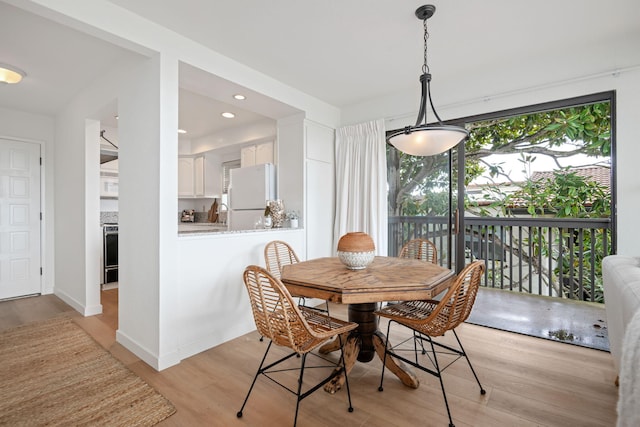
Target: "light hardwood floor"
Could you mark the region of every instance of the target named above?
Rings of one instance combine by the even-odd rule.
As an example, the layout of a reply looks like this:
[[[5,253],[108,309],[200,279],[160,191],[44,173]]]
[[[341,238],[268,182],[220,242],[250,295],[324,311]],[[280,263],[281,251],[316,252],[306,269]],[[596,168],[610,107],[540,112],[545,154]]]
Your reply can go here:
[[[616,418],[617,389],[614,384],[615,375],[610,353],[464,324],[459,327],[458,333],[487,392],[481,396],[466,363],[462,359],[445,370],[444,379],[454,422],[458,427],[473,426],[614,426]],[[115,341],[117,322],[117,289],[102,292],[104,314],[84,318],[53,295],[0,302],[0,330],[66,313],[116,357],[173,402],[178,412],[161,423],[160,427],[181,426],[286,426],[292,424],[295,405],[294,396],[268,381],[259,379],[240,420],[236,416],[267,343],[259,341],[256,331],[182,361],[179,365],[157,372]],[[354,411],[348,413],[345,390],[330,395],[320,390],[301,402],[298,426],[405,426],[410,425],[447,426],[448,420],[437,377],[418,372],[421,384],[417,390],[406,388],[394,375],[385,375],[384,392],[377,391],[382,363],[376,358],[368,364],[357,363],[349,377]],[[346,317],[345,307],[332,305],[332,315]]]

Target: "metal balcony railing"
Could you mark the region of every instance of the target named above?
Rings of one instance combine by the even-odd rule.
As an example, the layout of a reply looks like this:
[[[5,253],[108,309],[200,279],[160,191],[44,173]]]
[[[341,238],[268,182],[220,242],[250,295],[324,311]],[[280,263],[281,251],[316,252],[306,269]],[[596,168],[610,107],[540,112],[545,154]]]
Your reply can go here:
[[[596,302],[603,302],[601,260],[611,252],[611,223],[609,219],[521,218],[465,217],[464,242],[466,263],[480,258],[487,264],[482,286],[534,294]],[[447,217],[412,216],[389,217],[388,237],[389,247],[388,256],[397,256],[399,249],[406,241],[416,238],[426,238],[435,243],[438,250],[440,264],[447,266],[449,262],[447,258],[449,237]],[[456,238],[452,242],[452,253],[456,253]]]

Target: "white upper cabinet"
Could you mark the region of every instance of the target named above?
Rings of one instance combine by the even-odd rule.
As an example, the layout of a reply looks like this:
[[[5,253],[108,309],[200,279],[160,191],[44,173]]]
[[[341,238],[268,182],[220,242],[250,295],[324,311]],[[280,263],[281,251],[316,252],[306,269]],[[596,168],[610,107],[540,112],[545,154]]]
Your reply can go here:
[[[178,160],[178,197],[193,197],[195,193],[194,190],[194,158],[191,156],[180,156]]]
[[[267,163],[274,163],[274,146],[273,141],[244,147],[241,150],[241,167],[252,166]]]
[[[255,160],[256,146],[254,145],[255,146],[251,146],[243,147],[241,150],[241,167],[246,167],[253,166],[256,164]]]
[[[275,163],[274,160],[273,143],[271,142],[260,144],[256,146],[255,160],[255,164]]]
[[[204,197],[205,193],[205,176],[204,159],[203,155],[194,158],[194,197]]]
[[[218,157],[214,153],[208,152],[199,154],[186,156],[179,156],[178,163],[178,198],[209,198],[220,197],[222,185],[221,166]]]

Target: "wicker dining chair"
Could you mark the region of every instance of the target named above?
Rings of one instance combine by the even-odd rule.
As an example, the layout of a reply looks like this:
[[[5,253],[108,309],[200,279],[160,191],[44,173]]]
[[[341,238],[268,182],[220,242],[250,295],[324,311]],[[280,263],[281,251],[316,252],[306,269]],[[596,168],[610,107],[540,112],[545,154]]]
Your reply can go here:
[[[434,243],[426,239],[412,239],[405,243],[400,250],[398,257],[400,258],[415,259],[433,263],[433,264],[437,264],[437,249]],[[388,301],[383,305],[390,305],[398,303],[398,301]],[[425,351],[423,347],[423,355]]]
[[[451,415],[442,378],[442,372],[450,365],[461,357],[465,357],[483,396],[485,392],[456,332],[455,328],[468,318],[474,303],[485,267],[483,261],[475,261],[464,268],[457,276],[454,283],[440,301],[431,300],[407,301],[388,306],[376,312],[379,316],[389,319],[385,346],[384,363],[389,356],[400,360],[439,378],[440,383],[449,419],[450,427],[454,426]],[[403,350],[400,345],[393,347],[389,346],[391,326],[394,322],[413,330],[413,345],[411,349],[415,354],[415,358],[411,359],[406,358],[398,354]],[[428,359],[436,370],[434,370],[420,363],[416,341],[422,342],[427,341],[431,347]],[[436,342],[433,338],[442,336],[449,330],[453,332],[459,347],[455,348],[451,346]],[[437,357],[437,353],[453,355],[457,356],[452,362],[441,368]],[[385,366],[383,362],[382,373],[379,390],[383,392],[383,385]],[[436,346],[445,351],[436,352]]]
[[[409,241],[401,248],[399,256],[401,258],[417,259],[437,264],[437,249],[434,243],[426,239],[414,239]]]
[[[348,400],[348,411],[353,412],[347,375],[345,368],[341,334],[347,333],[357,328],[357,324],[337,319],[305,307],[299,307],[280,280],[261,267],[252,265],[245,269],[243,279],[248,292],[255,323],[259,333],[270,340],[258,369],[237,417],[242,417],[243,411],[259,375],[263,375],[297,396],[294,426],[296,425],[300,401],[340,374],[344,374]],[[332,373],[319,383],[308,388],[303,393],[303,375],[308,354],[312,355],[329,364],[321,367],[334,367]],[[276,368],[276,366],[294,356],[301,356],[301,361],[296,391],[279,382],[274,377],[278,373],[295,369]],[[339,340],[341,352],[340,359],[336,362],[311,351],[335,336]],[[278,346],[289,347],[293,352],[265,366],[268,353],[274,343]],[[313,366],[314,369],[321,366]]]
[[[294,264],[299,262],[299,258],[289,244],[283,241],[275,240],[267,243],[264,249],[264,253],[266,268],[271,274],[280,279],[282,268],[286,265]],[[328,301],[325,301],[325,309],[305,305],[305,297],[298,297],[298,305],[324,312],[329,314],[329,308]]]

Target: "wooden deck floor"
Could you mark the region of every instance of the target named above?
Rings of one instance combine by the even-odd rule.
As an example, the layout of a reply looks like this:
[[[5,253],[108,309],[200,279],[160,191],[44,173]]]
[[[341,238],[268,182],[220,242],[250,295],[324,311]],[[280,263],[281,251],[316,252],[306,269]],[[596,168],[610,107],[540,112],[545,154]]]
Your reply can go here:
[[[457,331],[488,394],[481,396],[465,361],[459,361],[446,370],[444,377],[455,426],[614,426],[616,418],[617,389],[614,384],[615,374],[609,353],[464,323]],[[83,318],[53,295],[0,302],[0,329],[5,329],[66,312],[102,345],[174,403],[178,411],[158,426],[284,426],[292,424],[295,405],[294,398],[273,383],[259,380],[241,419],[236,416],[267,343],[259,341],[257,332],[253,332],[184,360],[178,365],[160,372],[155,371],[115,341],[115,330],[117,326],[117,290],[103,291],[104,314]],[[418,373],[422,385],[416,390],[406,388],[394,376],[385,376],[385,392],[377,392],[382,363],[377,358],[368,364],[358,363],[350,376],[354,413],[348,413],[344,389],[332,396],[320,390],[302,402],[298,426],[405,426],[410,425],[447,426],[448,419],[437,379],[427,374]],[[346,315],[345,307],[331,306],[332,314],[341,317]]]

